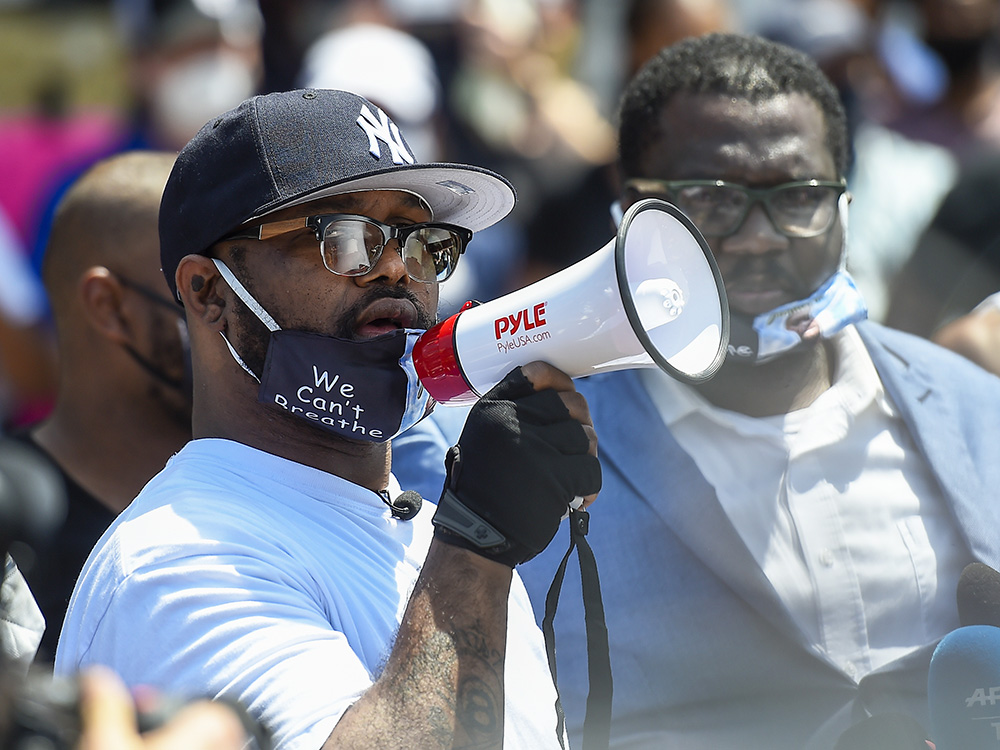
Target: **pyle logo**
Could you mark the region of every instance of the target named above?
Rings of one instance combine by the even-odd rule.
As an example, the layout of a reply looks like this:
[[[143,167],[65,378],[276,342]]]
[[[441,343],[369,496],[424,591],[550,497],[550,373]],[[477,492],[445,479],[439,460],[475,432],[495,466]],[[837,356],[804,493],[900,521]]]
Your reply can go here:
[[[971,697],[966,699],[967,708],[971,708],[975,705],[982,706],[995,706],[1000,699],[1000,686],[985,688],[976,688]]]
[[[520,330],[531,330],[546,325],[545,314],[546,301],[535,305],[531,308],[522,309],[513,314],[498,318],[494,320],[495,338],[499,340],[502,334],[514,335]]]
[[[381,157],[380,140],[388,146],[392,160],[394,164],[412,164],[416,161],[404,145],[398,128],[380,108],[376,107],[377,116],[371,112],[366,105],[362,105],[360,114],[356,123],[365,131],[369,141],[369,152],[377,159]]]

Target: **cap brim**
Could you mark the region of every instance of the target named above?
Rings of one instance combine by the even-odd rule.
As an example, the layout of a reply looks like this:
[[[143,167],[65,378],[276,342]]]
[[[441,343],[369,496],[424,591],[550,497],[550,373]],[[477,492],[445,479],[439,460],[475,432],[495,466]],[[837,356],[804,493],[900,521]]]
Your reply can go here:
[[[507,216],[515,205],[516,195],[513,186],[498,173],[468,165],[432,163],[403,166],[333,183],[269,207],[247,221],[256,220],[276,211],[322,198],[349,192],[369,190],[405,190],[421,196],[430,207],[435,221],[452,223],[478,232]]]

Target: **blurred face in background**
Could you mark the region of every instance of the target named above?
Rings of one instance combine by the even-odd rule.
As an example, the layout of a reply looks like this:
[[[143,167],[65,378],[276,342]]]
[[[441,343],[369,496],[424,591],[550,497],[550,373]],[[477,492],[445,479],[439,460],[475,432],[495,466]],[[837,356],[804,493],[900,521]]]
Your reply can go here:
[[[653,57],[663,48],[684,38],[728,30],[731,25],[730,10],[725,0],[634,0],[631,4],[627,21],[629,41],[627,78],[631,78],[643,64]]]
[[[983,53],[990,43],[997,41],[1000,24],[1000,0],[921,0],[920,5],[924,27],[924,40],[941,58],[952,74],[959,76],[977,68],[981,61]]]
[[[238,18],[211,18],[186,3],[180,3],[177,7],[157,18],[146,31],[133,40],[134,54],[132,60],[133,89],[139,99],[155,147],[178,151],[203,125],[217,115],[234,107],[256,93],[262,76],[261,30],[257,16],[240,14]]]

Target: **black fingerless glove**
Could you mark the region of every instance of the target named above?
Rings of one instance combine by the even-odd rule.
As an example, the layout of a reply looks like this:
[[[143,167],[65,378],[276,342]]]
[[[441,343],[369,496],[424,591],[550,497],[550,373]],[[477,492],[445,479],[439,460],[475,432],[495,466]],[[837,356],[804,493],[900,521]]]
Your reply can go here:
[[[602,482],[598,458],[587,454],[589,443],[582,425],[571,416],[555,390],[536,391],[518,367],[486,394],[471,409],[457,445],[450,448],[446,458],[447,480],[433,520],[436,537],[512,567],[535,556],[549,544],[574,497],[598,493]]]

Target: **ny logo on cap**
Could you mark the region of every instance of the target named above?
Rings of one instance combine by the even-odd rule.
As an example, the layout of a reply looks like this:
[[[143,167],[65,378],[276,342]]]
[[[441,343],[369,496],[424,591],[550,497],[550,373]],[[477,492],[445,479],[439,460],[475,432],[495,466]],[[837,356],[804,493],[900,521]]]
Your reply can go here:
[[[398,128],[379,107],[374,107],[379,116],[373,115],[366,105],[362,105],[360,114],[356,122],[367,134],[369,142],[369,152],[376,158],[381,158],[381,151],[378,141],[382,141],[389,147],[393,164],[414,164],[414,158],[408,151],[402,140]]]

